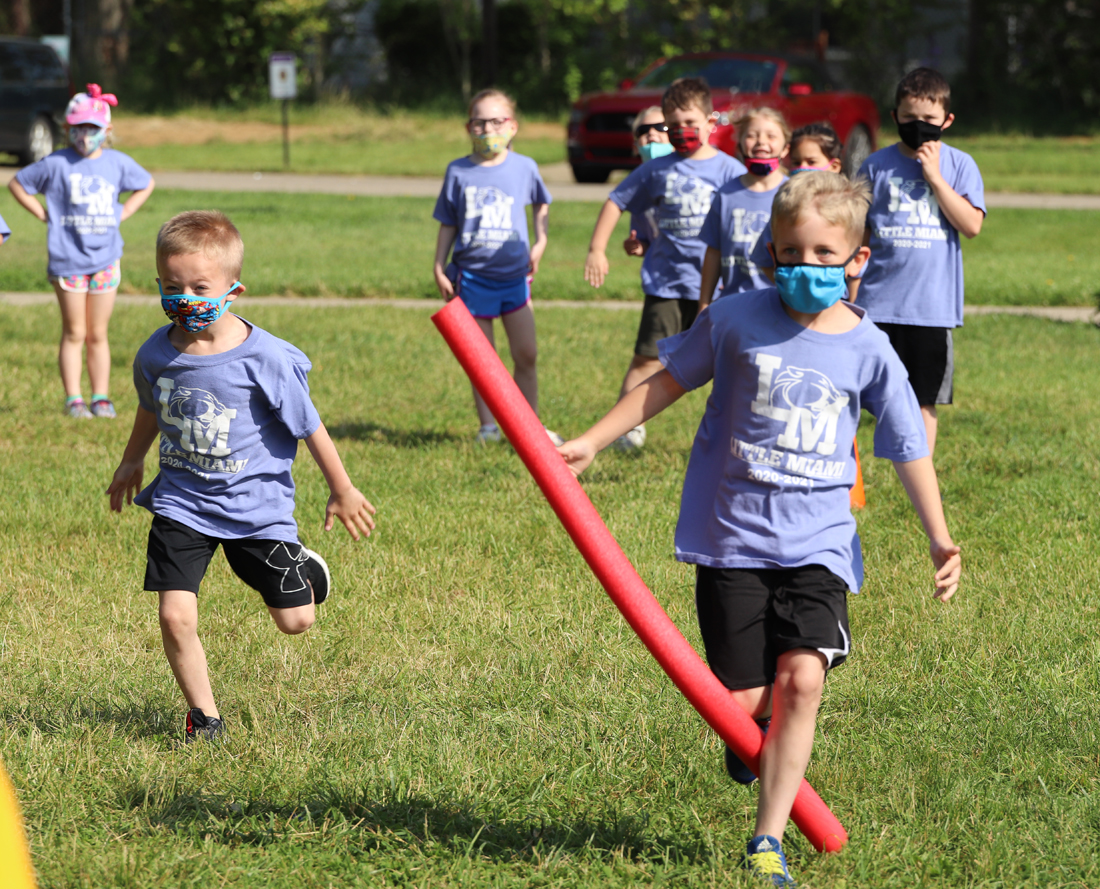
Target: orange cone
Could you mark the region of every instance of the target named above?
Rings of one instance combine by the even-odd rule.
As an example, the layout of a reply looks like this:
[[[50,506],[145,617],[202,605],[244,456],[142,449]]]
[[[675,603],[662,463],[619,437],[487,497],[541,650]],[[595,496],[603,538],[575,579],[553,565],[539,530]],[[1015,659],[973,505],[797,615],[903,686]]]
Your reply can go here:
[[[853,449],[856,465],[856,478],[855,483],[850,490],[850,507],[854,510],[862,509],[866,504],[865,492],[862,472],[858,449],[858,445],[853,440]]]
[[[2,765],[0,765],[0,871],[2,884],[10,889],[35,889],[35,876],[28,850],[22,820],[14,790]]]

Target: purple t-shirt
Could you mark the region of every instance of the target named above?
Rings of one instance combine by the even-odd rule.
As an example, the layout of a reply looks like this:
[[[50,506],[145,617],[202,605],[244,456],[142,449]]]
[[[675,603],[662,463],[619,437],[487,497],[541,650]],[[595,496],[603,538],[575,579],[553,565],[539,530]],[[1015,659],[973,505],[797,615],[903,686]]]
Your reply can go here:
[[[702,265],[706,247],[698,236],[710,208],[714,192],[746,171],[742,163],[720,151],[714,157],[703,160],[691,160],[672,154],[649,161],[637,168],[613,190],[608,198],[622,210],[637,215],[653,208],[660,237],[653,241],[644,258],[641,273],[643,292],[649,296],[698,300]]]
[[[467,156],[449,163],[433,215],[441,224],[456,227],[458,231],[453,250],[453,263],[459,267],[491,279],[505,281],[525,276],[529,271],[530,253],[526,205],[550,204],[552,199],[542,180],[536,162],[530,158],[510,151],[503,162],[495,166],[476,165]]]
[[[775,287],[712,303],[687,332],[659,341],[659,357],[677,383],[689,390],[714,382],[693,446],[684,482],[676,539],[676,558],[681,561],[721,568],[789,568],[815,564],[824,566],[857,590],[856,570],[853,565],[857,526],[850,510],[849,491],[857,476],[852,446],[862,408],[876,416],[875,456],[905,462],[929,455],[922,417],[906,372],[884,333],[872,324],[860,308],[844,304],[862,320],[848,333],[824,334],[804,328],[786,315]]]
[[[958,232],[942,213],[918,161],[903,156],[897,144],[874,152],[863,164],[859,173],[869,179],[874,193],[866,222],[871,231],[871,254],[856,300],[876,322],[947,328],[963,325],[964,290],[962,256]],[[983,181],[975,161],[967,154],[943,143],[940,155],[940,169],[946,183],[975,207],[985,212]]]
[[[47,275],[56,277],[93,274],[106,268],[123,255],[123,241],[119,229],[121,214],[120,194],[146,188],[151,180],[150,174],[128,155],[106,148],[100,157],[93,159],[82,157],[75,149],[67,148],[56,152],[16,173],[16,178],[29,194],[45,194],[48,219],[47,247],[49,256]]]
[[[133,501],[157,515],[173,519],[204,534],[223,539],[259,538],[292,542],[298,540],[294,511],[295,488],[291,470],[300,440],[316,432],[321,422],[309,396],[307,375],[311,365],[307,357],[294,346],[253,325],[245,343],[217,355],[190,355],[179,352],[169,341],[170,324],[156,331],[140,348],[133,364],[134,380],[141,407],[156,414],[160,433],[160,473]]]
[[[748,189],[738,178],[721,188],[715,196],[709,213],[700,232],[700,238],[706,246],[721,251],[721,295],[725,295],[770,287],[772,282],[763,275],[752,257],[762,233],[769,227],[772,204],[780,186],[766,192],[758,192]]]

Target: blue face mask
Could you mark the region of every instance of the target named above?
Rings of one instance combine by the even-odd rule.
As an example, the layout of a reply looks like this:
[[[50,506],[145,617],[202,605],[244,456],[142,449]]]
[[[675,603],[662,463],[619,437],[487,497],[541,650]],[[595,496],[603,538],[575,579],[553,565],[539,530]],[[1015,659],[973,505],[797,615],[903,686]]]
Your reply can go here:
[[[795,311],[807,314],[815,314],[825,310],[847,296],[847,287],[844,269],[859,252],[859,248],[842,264],[828,266],[802,263],[798,264],[775,264],[775,284],[784,303]]]
[[[226,293],[216,299],[211,299],[189,295],[165,295],[158,279],[158,287],[160,291],[162,308],[169,319],[179,327],[189,332],[198,332],[211,325],[223,315],[228,307],[226,299],[233,290],[240,286],[240,282],[235,282]]]
[[[675,152],[674,148],[670,143],[654,141],[639,147],[639,153],[644,163],[654,159],[669,155]]]

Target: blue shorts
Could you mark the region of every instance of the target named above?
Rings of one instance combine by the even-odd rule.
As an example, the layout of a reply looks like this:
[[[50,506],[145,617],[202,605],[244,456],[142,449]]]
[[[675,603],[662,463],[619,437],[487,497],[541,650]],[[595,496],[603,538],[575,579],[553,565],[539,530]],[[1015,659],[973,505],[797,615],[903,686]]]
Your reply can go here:
[[[490,279],[466,270],[460,270],[455,285],[455,291],[475,318],[493,319],[517,311],[529,303],[531,299],[530,280],[528,275],[504,281]]]

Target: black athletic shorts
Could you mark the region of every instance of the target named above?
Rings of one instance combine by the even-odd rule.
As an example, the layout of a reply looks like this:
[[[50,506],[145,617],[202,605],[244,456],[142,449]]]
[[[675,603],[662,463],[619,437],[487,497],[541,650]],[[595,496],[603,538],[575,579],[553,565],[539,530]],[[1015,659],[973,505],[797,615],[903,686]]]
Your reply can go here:
[[[233,571],[244,583],[259,592],[266,604],[274,608],[290,608],[310,604],[313,600],[312,590],[307,581],[307,556],[301,544],[274,540],[250,539],[221,540],[208,536],[174,520],[154,515],[149,535],[144,590],[151,591],[184,590],[198,594],[204,575],[215,552],[220,544]]]
[[[954,362],[952,333],[950,329],[887,323],[876,323],[887,335],[906,369],[919,405],[926,406],[952,403]]]
[[[675,335],[691,327],[698,312],[699,302],[695,300],[673,298],[669,299],[646,295],[635,346],[635,354],[654,359],[659,357],[657,343],[661,339]]]
[[[830,669],[843,663],[851,649],[846,602],[848,583],[821,565],[784,569],[728,569],[697,566],[696,608],[709,668],[729,690],[763,687],[774,683],[778,657],[786,651],[803,648],[823,653]]]

